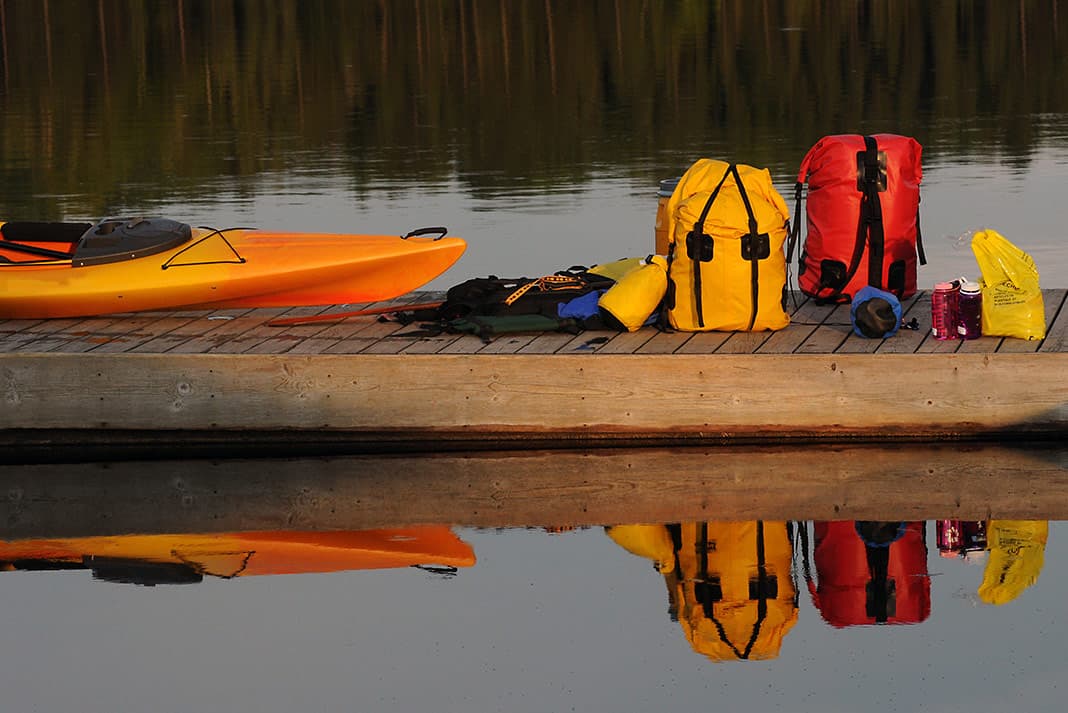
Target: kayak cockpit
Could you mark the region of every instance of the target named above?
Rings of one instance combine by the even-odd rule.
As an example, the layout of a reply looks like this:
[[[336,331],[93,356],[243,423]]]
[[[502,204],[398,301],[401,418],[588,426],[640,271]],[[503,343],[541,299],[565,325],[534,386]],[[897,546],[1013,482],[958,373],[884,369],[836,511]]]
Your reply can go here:
[[[166,251],[187,243],[192,239],[192,229],[188,224],[161,218],[133,218],[129,219],[106,219],[94,225],[87,223],[14,222],[0,223],[0,264],[39,264],[55,261],[70,261],[73,268],[129,260]]]

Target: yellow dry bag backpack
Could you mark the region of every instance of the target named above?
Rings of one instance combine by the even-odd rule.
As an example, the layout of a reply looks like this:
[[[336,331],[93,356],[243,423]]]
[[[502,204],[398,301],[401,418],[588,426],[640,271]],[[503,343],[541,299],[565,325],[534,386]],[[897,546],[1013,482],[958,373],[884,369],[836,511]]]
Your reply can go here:
[[[772,185],[770,173],[765,169],[702,158],[691,166],[680,180],[666,207],[668,219],[668,288],[665,304],[669,325],[681,331],[747,331],[778,330],[788,325],[789,317],[785,310],[786,266],[784,246],[789,230],[789,214],[785,201]]]
[[[698,522],[661,525],[623,525],[607,528],[608,536],[629,552],[652,560],[667,584],[671,618],[678,621],[693,650],[715,661],[773,659],[778,656],[784,639],[798,619],[798,598],[791,567],[793,554],[791,529],[785,521],[746,521],[742,522]]]

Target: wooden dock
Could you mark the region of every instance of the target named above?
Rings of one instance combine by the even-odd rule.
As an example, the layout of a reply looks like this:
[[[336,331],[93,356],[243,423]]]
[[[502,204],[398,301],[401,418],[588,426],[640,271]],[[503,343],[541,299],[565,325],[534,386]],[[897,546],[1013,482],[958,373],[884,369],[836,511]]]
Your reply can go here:
[[[224,451],[258,455],[320,448],[359,452],[635,445],[729,442],[1061,438],[1068,432],[1068,289],[1044,290],[1048,332],[1043,341],[988,337],[976,340],[939,342],[929,337],[929,295],[922,293],[904,303],[906,321],[916,317],[917,327],[882,341],[852,335],[847,306],[825,306],[797,297],[788,329],[761,333],[599,332],[503,335],[488,343],[470,335],[404,336],[413,328],[368,317],[285,327],[269,326],[271,319],[354,310],[362,305],[276,310],[144,313],[81,319],[0,321],[0,439],[8,458],[51,458],[68,446],[85,455],[95,448],[134,455],[159,452],[163,442],[208,452]],[[412,302],[432,301],[435,295],[409,295]]]

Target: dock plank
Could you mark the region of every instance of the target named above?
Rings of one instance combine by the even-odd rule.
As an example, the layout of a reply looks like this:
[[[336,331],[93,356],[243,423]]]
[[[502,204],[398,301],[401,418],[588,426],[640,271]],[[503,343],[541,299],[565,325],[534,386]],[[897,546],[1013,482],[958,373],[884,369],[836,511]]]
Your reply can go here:
[[[132,351],[194,320],[194,317],[174,317],[153,313],[138,317],[132,316],[110,322],[94,330],[91,336],[107,338],[86,351],[106,352],[127,352]],[[83,338],[91,335],[83,335]]]
[[[1061,302],[1050,327],[1039,351],[1045,353],[1056,353],[1068,351],[1068,296]]]
[[[655,327],[648,327],[638,330],[619,333],[606,344],[601,347],[598,351],[603,354],[630,354],[634,353],[639,349],[657,333]]]
[[[910,354],[915,353],[930,335],[931,322],[929,293],[922,292],[917,293],[910,306],[903,314],[903,322],[910,327],[900,329],[894,338],[883,340],[876,349],[876,354]],[[916,328],[912,330],[913,319]]]
[[[852,329],[850,320],[848,304],[839,304],[834,306],[821,324],[815,328],[812,332],[796,349],[796,353],[803,354],[819,354],[834,353],[847,339]]]
[[[785,328],[774,333],[763,343],[757,348],[757,353],[776,354],[783,354],[792,353],[798,349],[827,318],[834,308],[833,306],[818,304],[813,298],[805,298],[791,314],[791,322]]]
[[[438,353],[449,344],[459,338],[460,335],[446,334],[435,336],[425,336],[417,338],[404,348],[403,352],[407,354],[429,354]]]
[[[714,353],[721,354],[751,354],[756,353],[759,349],[769,338],[774,332],[768,331],[760,331],[756,332],[742,332],[730,333],[727,338]]]
[[[711,332],[696,332],[691,338],[687,340],[676,349],[674,353],[683,354],[711,354],[715,352],[731,337],[732,333],[728,332],[723,332],[713,331]]]
[[[517,352],[521,354],[552,354],[557,352],[564,348],[573,341],[574,336],[569,334],[558,332],[552,332],[539,335]]]

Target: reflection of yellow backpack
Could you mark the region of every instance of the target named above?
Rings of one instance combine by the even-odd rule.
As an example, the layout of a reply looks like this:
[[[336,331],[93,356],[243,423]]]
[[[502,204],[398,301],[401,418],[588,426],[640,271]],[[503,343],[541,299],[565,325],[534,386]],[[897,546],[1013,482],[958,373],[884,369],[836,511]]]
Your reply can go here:
[[[783,639],[797,620],[797,592],[791,577],[792,546],[785,522],[740,522],[687,523],[679,525],[636,525],[611,527],[607,532],[611,538],[630,552],[653,560],[667,583],[672,617],[680,623],[693,649],[717,661],[740,659],[771,659],[778,656]]]
[[[691,166],[679,181],[666,207],[669,242],[668,263],[669,286],[665,302],[671,327],[685,331],[753,331],[782,329],[790,322],[785,310],[786,264],[784,245],[787,236],[789,215],[785,201],[775,189],[767,170],[702,158]]]

